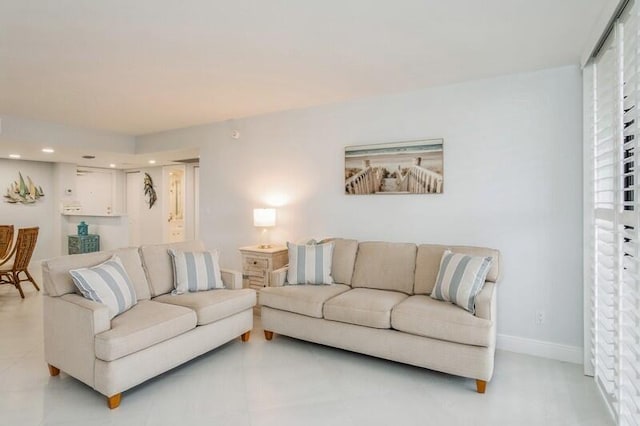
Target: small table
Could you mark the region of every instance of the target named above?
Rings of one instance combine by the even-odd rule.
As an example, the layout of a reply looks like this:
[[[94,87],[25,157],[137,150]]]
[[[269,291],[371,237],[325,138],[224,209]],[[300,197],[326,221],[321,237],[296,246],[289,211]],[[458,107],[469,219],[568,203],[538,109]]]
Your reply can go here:
[[[261,248],[258,246],[249,246],[240,248],[242,256],[243,287],[258,289],[269,286],[270,282],[270,272],[283,267],[288,263],[288,250],[286,246],[273,246],[269,248]]]
[[[100,251],[100,236],[96,234],[90,234],[86,235],[68,235],[68,254],[78,254],[85,253],[96,252]]]
[[[258,246],[248,246],[239,248],[242,255],[243,288],[252,288],[259,292],[261,288],[270,286],[270,273],[285,266],[288,262],[288,250],[286,246],[273,246],[269,248],[261,248]],[[254,312],[259,314],[258,304]]]

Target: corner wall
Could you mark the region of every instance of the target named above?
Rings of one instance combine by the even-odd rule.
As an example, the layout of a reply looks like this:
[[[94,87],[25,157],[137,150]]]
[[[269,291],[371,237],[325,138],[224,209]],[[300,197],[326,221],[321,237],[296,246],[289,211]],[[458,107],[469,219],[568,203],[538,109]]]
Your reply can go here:
[[[201,145],[201,237],[208,245],[222,250],[222,266],[240,268],[239,246],[257,243],[259,232],[252,227],[252,208],[278,204],[278,224],[271,237],[278,242],[316,236],[340,236],[360,239],[478,245],[499,248],[504,256],[504,275],[499,287],[498,331],[511,350],[535,351],[520,342],[541,342],[548,356],[581,362],[582,332],[582,156],[581,75],[578,67],[570,66],[333,105],[273,114],[138,137],[138,142],[147,146],[172,142],[176,145]],[[343,148],[348,145],[408,140],[422,138],[444,138],[444,195],[346,196],[343,187]],[[544,311],[545,323],[536,325],[536,311]],[[233,128],[240,131],[240,140],[230,138]]]

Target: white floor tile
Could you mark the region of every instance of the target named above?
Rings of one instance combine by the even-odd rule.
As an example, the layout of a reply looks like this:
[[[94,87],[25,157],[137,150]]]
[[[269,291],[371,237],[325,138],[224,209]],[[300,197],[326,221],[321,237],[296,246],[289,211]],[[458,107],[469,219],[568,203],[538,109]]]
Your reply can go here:
[[[497,353],[495,374],[484,395],[476,394],[474,381],[301,341],[276,335],[272,342],[265,341],[258,316],[250,342],[244,344],[238,339],[124,393],[121,405],[117,410],[108,410],[105,397],[64,373],[57,377],[49,377],[43,354],[42,296],[28,287],[24,301],[13,288],[0,285],[0,425],[41,425],[62,426],[91,425],[236,425],[240,426],[335,425],[489,425],[604,426],[613,424],[591,378],[583,376],[581,366],[501,351]]]

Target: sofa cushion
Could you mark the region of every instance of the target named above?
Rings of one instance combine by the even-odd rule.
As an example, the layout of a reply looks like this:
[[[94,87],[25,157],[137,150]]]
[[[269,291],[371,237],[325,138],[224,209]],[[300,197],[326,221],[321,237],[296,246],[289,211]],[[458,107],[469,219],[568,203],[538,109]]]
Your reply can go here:
[[[78,289],[85,298],[106,305],[109,310],[109,318],[111,319],[129,309],[137,303],[137,299],[133,285],[119,257],[115,254],[112,258],[98,265],[87,268],[74,269],[69,271]]]
[[[141,259],[137,248],[124,248],[115,250],[88,253],[86,254],[68,255],[46,260],[42,262],[43,275],[43,282],[46,294],[52,296],[61,296],[65,294],[74,293],[78,291],[69,272],[69,270],[94,266],[110,259],[113,255],[117,255],[120,259],[131,280],[135,290],[137,300],[150,299],[150,294],[149,285],[143,268]]]
[[[482,288],[484,284],[486,276],[492,262],[492,257],[486,257],[472,256],[453,252],[446,250],[443,255],[435,287],[430,296],[435,299],[451,302],[464,309],[475,314],[475,297]]]
[[[198,325],[206,325],[253,307],[256,303],[256,295],[255,290],[249,289],[227,290],[229,289],[215,289],[217,290],[202,291],[195,293],[188,293],[177,295],[168,294],[159,296],[153,299],[153,301],[186,307],[195,311]]]
[[[400,291],[407,294],[413,293],[417,245],[409,243],[364,242],[359,245],[352,282],[352,288],[360,287],[385,290]]]
[[[323,318],[323,306],[326,300],[350,290],[350,287],[342,284],[332,284],[323,286],[313,285],[295,285],[279,287],[266,287],[260,290],[259,299],[260,304],[269,307],[312,317],[319,318]]]
[[[414,294],[430,294],[435,284],[440,264],[444,251],[448,249],[455,253],[460,253],[475,256],[489,256],[494,258],[486,278],[487,281],[496,282],[499,278],[501,271],[501,257],[499,251],[491,248],[460,246],[454,246],[423,244],[418,247],[416,260],[415,279]]]
[[[140,246],[140,254],[151,292],[151,298],[163,294],[170,293],[174,288],[173,264],[167,249],[171,249],[185,251],[205,251],[204,244],[200,241],[188,241],[176,243],[160,244]]]
[[[331,271],[334,243],[330,242],[322,244],[308,244],[300,245],[287,242],[289,265],[287,273],[287,282],[290,284],[333,284],[333,279],[331,275]]]
[[[380,290],[361,288],[357,288],[337,296],[324,303],[323,313],[325,319],[376,328],[391,328],[391,312],[393,307],[408,297],[406,294],[400,292]]]
[[[322,240],[321,243],[332,241],[335,243],[333,254],[331,274],[335,283],[351,285],[353,274],[355,261],[358,248],[358,240],[335,238],[327,238],[329,239]]]
[[[96,335],[95,340],[95,349],[96,357],[105,361],[112,361],[174,337],[194,328],[197,322],[196,313],[192,310],[184,307],[146,300],[140,302],[131,309],[116,317],[111,322],[111,329]]]
[[[178,294],[224,288],[219,265],[219,254],[217,250],[213,251],[194,252],[190,251],[183,251],[172,249],[167,249],[172,260],[174,276],[174,284],[175,288],[173,293]]]
[[[450,303],[436,300],[424,295],[416,295],[407,298],[394,308],[391,315],[392,328],[401,331],[413,334],[457,343],[487,347],[491,345],[493,340],[492,321],[478,317]]]

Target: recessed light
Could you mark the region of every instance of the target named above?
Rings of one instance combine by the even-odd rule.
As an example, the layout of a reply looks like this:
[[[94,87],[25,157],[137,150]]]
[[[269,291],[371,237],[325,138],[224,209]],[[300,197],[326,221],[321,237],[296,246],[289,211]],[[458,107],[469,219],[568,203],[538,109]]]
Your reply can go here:
[[[114,168],[116,167],[116,164],[111,163],[109,166],[109,167]]]
[[[151,164],[155,164],[156,162],[156,160],[149,160],[148,163]]]
[[[54,153],[55,151],[54,149],[50,148],[43,148],[42,151],[44,153]]]
[[[19,154],[10,154],[9,157],[13,159],[20,159],[21,157],[21,155]]]

